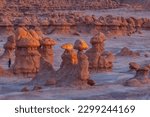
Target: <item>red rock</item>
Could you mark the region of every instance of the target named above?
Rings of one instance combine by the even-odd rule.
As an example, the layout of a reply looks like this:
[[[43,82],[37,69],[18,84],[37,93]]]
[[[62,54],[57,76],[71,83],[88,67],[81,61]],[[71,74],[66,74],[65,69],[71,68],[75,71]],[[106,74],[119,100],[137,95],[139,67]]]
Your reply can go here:
[[[132,70],[138,71],[136,70],[140,69],[140,65],[134,62],[131,62],[129,64],[129,68]]]
[[[26,87],[25,87],[21,89],[21,92],[29,92],[29,89]]]
[[[35,85],[33,89],[33,91],[38,91],[42,89],[42,87],[38,85]]]

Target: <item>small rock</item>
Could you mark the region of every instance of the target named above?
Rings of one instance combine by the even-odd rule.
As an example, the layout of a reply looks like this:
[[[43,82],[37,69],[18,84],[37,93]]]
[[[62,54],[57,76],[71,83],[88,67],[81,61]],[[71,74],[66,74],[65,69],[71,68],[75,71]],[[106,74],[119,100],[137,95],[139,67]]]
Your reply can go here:
[[[21,89],[21,92],[29,92],[29,89],[26,87],[25,87]]]
[[[132,70],[138,71],[136,70],[140,69],[140,65],[134,62],[131,62],[129,64],[129,68]]]
[[[89,86],[94,86],[95,84],[95,83],[92,79],[88,79],[87,82],[87,84],[91,85]]]
[[[42,87],[37,85],[35,86],[34,86],[33,90],[37,91],[42,89]]]

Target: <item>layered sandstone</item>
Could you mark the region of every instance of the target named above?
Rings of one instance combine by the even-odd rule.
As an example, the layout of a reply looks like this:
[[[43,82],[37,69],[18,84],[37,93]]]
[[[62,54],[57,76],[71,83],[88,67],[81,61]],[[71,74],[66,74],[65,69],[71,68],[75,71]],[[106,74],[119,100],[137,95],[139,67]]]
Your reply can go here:
[[[40,56],[41,56],[39,52],[38,53],[38,49],[40,45],[39,41],[35,38],[34,37],[30,32],[30,31],[24,29],[26,28],[19,28],[17,31],[16,49],[15,54],[16,57],[15,62],[13,68],[14,73],[17,74],[23,74],[28,76],[28,75],[37,73],[39,71],[40,61]]]
[[[89,67],[90,71],[96,71],[103,70],[112,69],[113,66],[114,56],[111,52],[104,52],[104,46],[105,36],[104,34],[100,32],[101,33],[96,34],[91,40],[90,43],[92,44],[92,48],[90,48],[90,49],[86,51],[86,55],[88,56],[89,63]]]
[[[74,42],[74,47],[73,45],[69,43],[62,45],[62,48],[65,49],[65,50],[62,56],[62,63],[59,70],[57,71],[57,75],[59,79],[57,85],[59,86],[63,86],[80,87],[87,87],[89,85],[93,85],[95,84],[93,80],[89,79],[90,77],[88,68],[89,64],[87,56],[84,54],[83,50],[85,50],[89,47],[88,46],[84,40],[76,40],[75,44]],[[73,49],[73,48],[78,50],[78,53],[76,53]]]
[[[47,38],[43,38],[40,42],[40,46],[41,44],[40,50],[41,56],[51,64],[53,64],[53,58],[54,56],[53,47],[56,43],[56,41],[50,38],[46,37]]]
[[[39,71],[33,79],[29,84],[31,84],[35,86],[38,85],[40,86],[45,85],[55,85],[57,80],[56,77],[56,73],[51,63],[45,59],[46,58],[41,57],[40,62],[40,66]]]

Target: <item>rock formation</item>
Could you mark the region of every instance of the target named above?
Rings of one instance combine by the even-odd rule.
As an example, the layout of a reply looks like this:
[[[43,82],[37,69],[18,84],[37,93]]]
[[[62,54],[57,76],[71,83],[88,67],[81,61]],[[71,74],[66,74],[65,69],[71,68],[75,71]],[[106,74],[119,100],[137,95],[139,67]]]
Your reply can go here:
[[[33,0],[15,0],[11,1],[3,0],[2,1],[0,4],[1,7],[3,7],[5,6],[8,10],[10,6],[12,9],[12,11],[19,9],[21,9],[18,11],[22,12],[21,11],[25,13],[26,12],[33,11],[33,12],[37,11],[35,12],[45,11],[45,12],[49,10],[74,10],[78,9],[82,10],[87,9],[97,9],[110,8],[114,8],[118,7],[118,3],[112,0],[98,0],[100,1],[95,0],[91,1],[87,0],[45,0],[43,1],[37,0],[31,1]],[[5,5],[3,1],[7,2],[5,3]]]
[[[70,86],[68,85],[72,86],[73,84],[77,79],[77,67],[78,61],[76,52],[73,49],[73,45],[71,43],[67,43],[61,46],[62,49],[66,49],[65,50],[61,57],[62,57],[62,62],[59,70],[57,71],[58,85],[63,86]]]
[[[128,56],[135,57],[140,56],[140,53],[138,52],[134,52],[129,49],[126,47],[122,48],[121,51],[116,55],[123,56]]]
[[[57,20],[59,21],[57,22],[53,33],[60,34],[70,34],[71,32],[71,28],[70,30],[71,26],[70,28],[71,24],[66,21],[66,18],[63,17]]]
[[[89,72],[88,67],[89,69],[89,63],[88,58],[84,52],[83,51],[88,49],[88,46],[84,40],[76,40],[75,44],[74,45],[74,49],[78,50],[78,55],[77,53],[78,61],[79,79],[84,80],[82,81],[86,80],[85,81],[89,79],[90,75],[89,77]]]
[[[137,69],[137,66],[136,69],[135,68],[133,69],[136,70],[136,75],[132,78],[128,80],[125,82],[125,86],[135,86],[136,87],[141,86],[147,84],[149,84],[150,82],[150,65],[148,64],[149,65],[144,65],[144,66],[139,68],[139,65]]]
[[[12,56],[16,47],[16,39],[14,35],[11,36],[10,35],[7,39],[7,41],[4,45],[4,48],[5,50],[1,57],[0,58],[6,58],[7,59],[12,58]]]
[[[40,51],[41,55],[45,60],[51,64],[53,64],[53,57],[54,55],[52,46],[53,47],[56,43],[56,41],[50,38],[46,38],[48,37],[44,38],[41,40],[41,44]]]
[[[56,43],[56,41],[50,38],[46,37],[44,38],[40,41],[41,46],[40,49],[41,57],[40,62],[40,66],[39,71],[37,74],[29,84],[32,84],[36,86],[37,85],[41,86],[42,85],[55,85],[57,81],[56,77],[56,73],[53,67],[53,58],[54,54],[52,46],[53,47]]]
[[[22,74],[27,75],[27,76],[31,74],[31,75],[37,73],[39,71],[40,61],[40,52],[39,54],[38,49],[40,45],[39,41],[35,38],[31,34],[28,30],[25,30],[25,28],[19,28],[17,31],[16,49],[15,53],[16,57],[15,62],[13,68],[14,73],[17,74]]]
[[[87,56],[84,54],[83,50],[85,50],[89,47],[88,46],[85,41],[81,40],[76,40],[74,47],[73,46],[73,45],[69,43],[62,45],[62,48],[65,49],[65,50],[62,56],[62,63],[59,70],[57,72],[57,76],[59,79],[57,85],[60,86],[65,86],[82,87],[87,87],[89,85],[93,85],[95,84],[94,81],[89,79],[90,78],[89,73],[88,66],[89,64]],[[78,50],[78,55],[73,49],[73,48],[76,49]]]
[[[45,59],[46,58],[41,57],[40,64],[39,72],[37,74],[29,84],[31,84],[35,86],[37,85],[41,86],[42,85],[55,85],[57,80],[56,77],[56,73],[51,63]]]
[[[89,63],[89,67],[90,71],[91,71],[95,70],[93,71],[104,70],[111,69],[113,65],[114,57],[112,53],[110,52],[104,52],[104,46],[105,36],[104,34],[100,32],[101,33],[96,34],[91,40],[90,43],[92,44],[92,48],[90,48],[90,49],[86,51],[86,55],[88,56]]]
[[[47,13],[42,16],[39,14],[42,14],[37,12],[35,13],[31,13],[34,11],[29,12],[27,16],[23,16],[27,13],[22,13],[18,14],[12,13],[6,17],[2,12],[2,16],[0,18],[0,28],[3,28],[3,30],[11,32],[13,31],[13,26],[25,26],[30,27],[32,26],[37,27],[33,30],[37,30],[38,34],[42,32],[38,29],[41,29],[44,33],[45,34],[51,34],[55,33],[60,34],[79,34],[75,32],[89,34],[87,33],[94,34],[94,35],[101,31],[101,32],[105,33],[105,35],[110,37],[115,35],[118,36],[127,35],[131,36],[130,35],[136,32],[141,33],[141,29],[145,28],[149,28],[150,19],[146,18],[124,17],[120,16],[114,16],[110,15],[104,16],[96,16],[93,14],[89,15],[78,12],[61,12],[57,11],[53,12],[47,11]],[[9,14],[9,12],[6,13]],[[2,33],[5,31],[1,32]]]
[[[139,69],[140,69],[141,66],[138,64],[134,62],[130,62],[129,65],[130,70],[137,71]]]
[[[3,34],[9,35],[13,34],[14,29],[13,24],[11,21],[11,18],[10,17],[5,15],[6,14],[1,14],[0,19],[0,31],[1,29],[0,34],[4,35]]]

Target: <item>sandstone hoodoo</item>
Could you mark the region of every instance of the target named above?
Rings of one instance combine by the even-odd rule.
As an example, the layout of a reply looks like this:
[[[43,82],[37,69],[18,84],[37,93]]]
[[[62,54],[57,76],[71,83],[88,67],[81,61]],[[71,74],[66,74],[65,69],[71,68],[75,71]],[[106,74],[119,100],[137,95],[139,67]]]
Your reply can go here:
[[[15,64],[14,62],[13,70],[15,74],[23,74],[29,76],[27,75],[32,75],[38,72],[39,70],[40,62],[40,58],[41,56],[39,52],[38,53],[38,49],[40,45],[39,41],[37,40],[33,37],[31,35],[26,29],[26,31],[22,28],[21,27],[19,31],[18,29],[17,35],[16,46],[15,56],[16,54]]]
[[[110,52],[104,52],[104,46],[105,36],[104,34],[100,32],[101,33],[96,34],[91,40],[90,43],[92,44],[92,48],[90,48],[90,49],[86,51],[86,55],[88,56],[89,64],[89,70],[91,71],[95,71],[104,70],[111,69],[113,66],[113,62],[115,58],[113,54]]]
[[[87,87],[89,85],[93,85],[95,84],[94,81],[89,79],[90,77],[88,69],[88,65],[89,65],[87,56],[84,54],[83,50],[85,50],[89,47],[88,46],[84,40],[76,40],[74,47],[71,43],[67,43],[61,46],[62,49],[66,49],[65,50],[62,56],[62,63],[59,70],[57,71],[58,83],[57,81],[58,86],[63,86],[80,87]],[[78,53],[75,52],[74,49],[77,49],[78,51]]]
[[[78,61],[76,52],[73,49],[73,44],[69,43],[65,43],[67,44],[64,44],[60,47],[65,50],[62,55],[61,58],[62,58],[62,62],[60,68],[57,72],[58,84],[60,86],[73,86],[76,80],[78,80],[77,77],[77,69]]]
[[[80,39],[81,40],[76,40],[75,44],[74,45],[74,49],[78,50],[77,56],[78,58],[78,68],[79,72],[78,70],[79,74],[79,79],[83,80],[84,81],[88,80],[90,76],[89,73],[88,66],[89,68],[89,63],[88,58],[84,52],[84,50],[87,50],[88,49],[88,45],[87,44],[84,40]]]
[[[47,38],[43,38],[40,42],[41,45],[40,50],[41,55],[40,64],[39,72],[37,74],[29,84],[38,85],[55,85],[56,83],[56,73],[53,67],[53,61],[54,57],[53,59],[54,54],[52,46],[53,47],[55,44],[56,46],[56,41],[50,38],[46,37]]]
[[[125,86],[134,86],[132,87],[136,86],[135,87],[141,86],[147,84],[149,84],[150,82],[150,70],[149,66],[146,66],[142,67],[136,70],[136,75],[132,78],[128,80],[125,82]]]
[[[54,54],[53,50],[53,46],[56,45],[56,41],[50,38],[46,37],[47,38],[43,38],[40,42],[41,45],[40,50],[41,56],[51,64],[53,64],[53,58]]]
[[[83,51],[88,49],[88,46],[86,42],[82,39],[78,40],[77,39],[75,43],[74,44],[74,49],[78,50],[77,56],[78,58],[78,62],[77,71],[78,79],[81,83],[85,83],[85,84],[87,83],[89,85],[93,85],[95,84],[93,80],[90,79],[89,68],[89,63],[87,55],[84,53],[85,52]]]
[[[6,58],[7,59],[12,58],[12,57],[14,53],[14,51],[16,47],[16,40],[15,35],[12,35],[7,38],[7,42],[5,43],[3,48],[5,49],[4,53],[3,53],[1,57],[0,55],[0,58]]]

